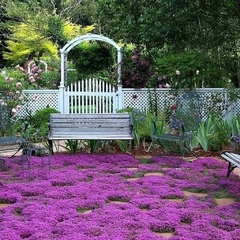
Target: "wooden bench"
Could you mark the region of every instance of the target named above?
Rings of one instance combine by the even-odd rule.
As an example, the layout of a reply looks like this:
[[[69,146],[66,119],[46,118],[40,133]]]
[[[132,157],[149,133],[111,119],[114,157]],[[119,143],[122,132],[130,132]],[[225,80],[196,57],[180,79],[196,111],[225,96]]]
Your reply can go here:
[[[223,159],[229,162],[228,166],[227,177],[229,177],[231,172],[237,167],[240,168],[240,154],[238,154],[232,151],[222,151],[224,152],[220,152],[222,153],[220,154]]]
[[[53,140],[127,140],[131,141],[131,149],[134,154],[134,138],[132,118],[130,113],[90,114],[67,114],[56,113],[50,114],[49,131],[48,137],[49,147],[50,152],[53,154]]]

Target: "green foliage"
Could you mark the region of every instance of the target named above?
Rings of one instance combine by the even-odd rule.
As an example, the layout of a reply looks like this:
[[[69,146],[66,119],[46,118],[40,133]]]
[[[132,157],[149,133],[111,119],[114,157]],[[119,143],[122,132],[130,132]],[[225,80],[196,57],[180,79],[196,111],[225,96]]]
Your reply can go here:
[[[151,164],[152,162],[150,158],[143,158],[139,160],[139,163],[142,164]]]
[[[219,123],[219,120],[215,126],[213,133],[212,133],[207,136],[209,141],[209,150],[213,151],[217,151],[222,150],[223,145],[224,146],[228,146],[230,145],[230,141],[227,135],[227,131],[223,120],[221,121]]]
[[[126,57],[124,54],[124,57],[121,69],[121,78],[123,86],[124,87],[130,87],[140,89],[140,88],[152,86],[151,83],[151,76],[154,74],[152,70],[152,65],[150,57],[145,54],[144,53],[140,48],[136,48],[131,52],[128,51]]]
[[[101,145],[101,141],[99,140],[87,140],[86,143],[87,141],[87,145],[89,148],[91,153],[95,152],[97,148]]]
[[[47,141],[48,129],[48,125],[46,124],[44,124],[40,126],[42,127],[36,128],[32,125],[28,125],[28,127],[26,131],[26,139],[27,139],[29,143],[27,144],[30,146],[35,144],[40,143]]]
[[[238,135],[240,132],[240,117],[234,116],[232,120],[233,121],[227,122],[228,124],[227,123],[228,129],[228,135],[229,137]]]
[[[108,69],[113,63],[113,57],[111,52],[109,48],[107,48],[104,44],[98,43],[91,43],[85,42],[76,47],[69,52],[69,54],[68,58],[73,62],[78,73],[79,79],[80,79],[91,76],[101,70]]]
[[[43,88],[50,89],[57,89],[60,84],[59,83],[60,79],[58,71],[49,71],[47,72],[43,72],[42,74],[41,85]]]
[[[212,115],[209,115],[205,122],[200,123],[196,138],[205,151],[210,151],[208,150],[216,151],[221,150],[223,146],[228,146],[230,145],[229,132],[229,123],[225,120],[216,115],[210,114]]]
[[[209,142],[208,135],[212,133],[212,128],[214,127],[215,121],[214,123],[214,118],[210,115],[205,122],[201,122],[199,125],[199,126],[196,138],[198,138],[197,139],[204,150],[204,151],[208,151],[209,149]]]
[[[46,142],[47,140],[47,136],[49,131],[48,124],[50,120],[50,114],[53,113],[58,113],[60,112],[53,108],[44,108],[46,109],[38,110],[33,116],[30,114],[25,118],[21,120],[29,123],[26,133],[27,135],[27,139],[32,143],[39,143]]]
[[[82,141],[80,140],[69,140],[65,141],[65,146],[63,146],[64,148],[74,154],[78,151],[82,143]]]
[[[29,22],[29,24],[21,23],[17,26],[12,26],[11,28],[12,34],[9,41],[8,39],[6,42],[8,46],[8,51],[4,53],[4,58],[5,58],[15,64],[20,63],[24,63],[24,60],[28,59],[31,54],[33,58],[34,56],[39,62],[40,58],[41,58],[46,60],[52,58],[58,59],[58,51],[57,46],[52,43],[51,41],[46,38],[43,38],[39,31],[34,27],[29,28],[29,26],[33,24],[33,22]]]
[[[201,53],[200,55],[198,51],[187,51],[189,52],[175,53],[168,53],[163,56],[157,58],[155,66],[160,76],[161,76],[159,84],[163,85],[167,83],[173,88],[180,89],[180,88],[191,89],[205,87],[224,87],[228,80],[228,71],[223,68],[218,68],[214,67],[216,63],[209,56],[207,53]],[[180,71],[180,76],[175,74],[176,70]],[[198,74],[195,73],[198,71]],[[215,80],[218,79],[218,81]]]
[[[141,134],[139,130],[139,129],[145,120],[146,120],[145,113],[143,113],[137,109],[131,108],[127,108],[119,111],[120,112],[127,112],[131,113],[132,121],[133,125],[133,129],[135,138],[135,144],[138,148],[140,146]]]
[[[223,118],[228,118],[228,114],[232,112],[232,104],[237,102],[240,97],[240,93],[239,89],[237,89],[230,84],[227,84],[224,92],[218,92],[212,93],[207,96],[206,97],[206,101],[208,101],[208,104],[206,108],[206,113],[204,114],[209,115],[213,114],[217,115],[225,117]]]
[[[213,192],[213,196],[216,198],[233,198],[233,195],[230,193],[229,192],[226,188],[220,187],[222,188],[220,188],[217,190]]]
[[[7,25],[10,33],[6,42],[8,50],[4,52],[4,57],[14,64],[22,64],[30,59],[41,60],[59,59],[58,53],[59,49],[65,45],[69,39],[70,40],[76,37],[88,33],[94,29],[94,26],[83,27],[72,22],[71,21],[71,17],[75,16],[75,11],[79,10],[80,2],[74,4],[74,8],[72,5],[72,1],[68,1],[60,5],[54,2],[50,2],[45,0],[32,0],[31,4],[27,1],[3,0],[1,6],[6,13]]]
[[[67,85],[71,85],[69,84],[74,83],[80,80],[79,75],[78,77],[78,72],[74,69],[73,69],[67,72],[67,79],[64,81],[67,81]]]
[[[131,151],[131,144],[130,146],[129,141],[120,140],[116,140],[115,142],[119,148],[120,148],[122,152],[126,153]]]
[[[141,141],[145,151],[148,152],[152,146],[152,143],[148,146],[146,145],[146,141],[151,141],[151,137],[153,133],[154,127],[153,122],[156,117],[154,114],[149,111],[145,112],[142,112],[137,109],[131,108],[127,108],[119,111],[120,112],[130,112],[132,116],[133,129],[135,138],[134,141],[136,147],[139,149]],[[157,118],[158,121],[156,121],[157,129],[157,133],[162,133],[166,131],[166,122],[159,119],[163,119],[163,114],[159,114]],[[118,141],[117,143],[120,148],[125,151],[127,151],[127,147],[128,147],[127,143],[123,141]]]
[[[200,87],[202,86],[201,77],[196,75],[196,71],[199,70],[199,64],[200,66],[199,58],[197,58],[197,53],[189,52],[190,53],[170,54],[169,54],[163,57],[157,59],[155,64],[159,75],[161,78],[159,79],[159,83],[163,86],[167,83],[173,88],[179,89],[182,88],[192,89],[196,87]],[[179,75],[176,74],[176,71],[179,71]]]
[[[53,113],[59,113],[59,111],[54,108],[47,107],[47,108],[40,110],[38,110],[32,118],[30,124],[31,124],[35,127],[37,128],[41,126],[46,123],[49,123],[50,119],[50,114]]]
[[[155,119],[155,115],[150,113],[146,113],[145,116],[145,120],[141,122],[141,125],[140,123],[138,128],[139,134],[141,139],[144,139],[144,141],[149,141],[151,138],[151,134],[153,130],[153,119]]]
[[[97,12],[95,17],[101,25],[101,30],[104,29],[108,36],[118,41],[123,40],[128,43],[133,43],[138,46],[145,46],[146,50],[154,55],[155,59],[159,58],[162,63],[162,49],[168,45],[169,58],[177,57],[182,53],[186,55],[187,66],[193,65],[192,68],[187,67],[192,73],[183,69],[178,69],[180,67],[175,65],[171,71],[161,73],[164,74],[174,73],[177,69],[183,73],[186,72],[186,77],[187,81],[185,85],[189,84],[191,79],[191,75],[194,76],[194,72],[198,69],[204,78],[204,87],[222,87],[229,77],[235,76],[240,82],[239,59],[239,51],[238,40],[240,35],[239,26],[239,7],[236,2],[232,0],[228,1],[209,2],[203,1],[195,1],[189,2],[176,0],[170,1],[166,0],[160,1],[149,0],[131,1],[124,0],[120,2],[117,0],[103,0],[99,2]],[[194,52],[195,58],[189,58],[189,55]],[[185,68],[185,64],[181,64],[181,68]],[[184,61],[183,54],[180,60]],[[198,82],[196,86],[201,86]]]

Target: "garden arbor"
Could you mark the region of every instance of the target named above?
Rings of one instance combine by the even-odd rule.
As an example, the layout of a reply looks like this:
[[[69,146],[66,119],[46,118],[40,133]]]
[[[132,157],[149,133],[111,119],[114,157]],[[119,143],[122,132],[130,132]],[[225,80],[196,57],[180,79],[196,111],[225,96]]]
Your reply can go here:
[[[64,91],[66,86],[67,74],[67,57],[68,53],[72,48],[81,43],[85,41],[102,41],[110,44],[116,48],[117,50],[117,58],[118,70],[117,68],[118,76],[118,91],[119,91],[118,96],[121,100],[121,96],[119,96],[119,93],[120,95],[122,91],[121,78],[121,66],[122,56],[121,47],[116,43],[113,40],[101,35],[93,34],[90,34],[92,33],[81,36],[79,36],[70,41],[60,50],[61,58],[61,80],[59,88],[60,93],[59,91],[61,102],[60,104],[59,102],[59,109],[62,114],[64,111],[63,107],[64,105]],[[120,105],[122,101],[119,101]],[[119,106],[121,110],[122,106]]]

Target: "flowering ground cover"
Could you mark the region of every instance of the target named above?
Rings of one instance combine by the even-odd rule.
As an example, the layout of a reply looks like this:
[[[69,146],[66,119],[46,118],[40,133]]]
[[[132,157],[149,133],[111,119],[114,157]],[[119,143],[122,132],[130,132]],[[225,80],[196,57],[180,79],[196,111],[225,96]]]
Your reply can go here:
[[[6,171],[0,172],[0,179],[4,185],[0,187],[0,203],[7,205],[0,209],[0,240],[18,240],[22,239],[35,240],[41,239],[76,240],[149,240],[165,239],[161,233],[170,233],[169,239],[174,240],[184,239],[225,240],[235,240],[240,239],[240,177],[232,173],[229,179],[226,178],[227,163],[219,161],[213,158],[200,158],[192,162],[179,161],[179,158],[155,156],[140,162],[128,154],[54,154],[52,158],[52,169],[49,175],[47,168],[41,168],[41,157],[32,157],[33,169],[31,173],[33,178],[28,180],[28,172],[21,169],[21,165],[16,161],[7,162]],[[216,199],[230,197],[234,199],[233,203],[225,206],[218,206]],[[200,196],[194,193],[203,193]]]

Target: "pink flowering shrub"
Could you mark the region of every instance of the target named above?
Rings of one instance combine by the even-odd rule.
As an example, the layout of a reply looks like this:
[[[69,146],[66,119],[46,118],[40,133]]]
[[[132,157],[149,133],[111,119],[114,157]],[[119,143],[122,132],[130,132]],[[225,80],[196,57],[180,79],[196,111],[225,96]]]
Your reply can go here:
[[[139,89],[148,86],[150,82],[151,77],[153,74],[151,67],[152,67],[152,62],[151,64],[150,58],[148,58],[142,55],[141,51],[139,48],[135,48],[133,54],[130,58],[123,61],[122,66],[121,73],[121,77],[122,83],[124,87],[131,87]]]
[[[120,63],[121,65],[121,80],[123,87],[130,88],[134,88],[138,89],[150,87],[155,87],[157,83],[156,82],[157,77],[158,79],[158,74],[154,69],[154,65],[151,56],[146,54],[143,50],[139,48],[136,48],[132,50],[124,49],[123,58],[122,62]],[[118,70],[114,69],[111,72],[109,77],[111,81],[112,81],[115,85],[117,81],[117,71]]]
[[[40,85],[42,71],[39,67],[34,64],[33,63],[30,74],[29,72],[28,74],[25,69],[21,66],[17,65],[14,70],[2,70],[0,74],[0,88],[3,93],[7,95],[7,106],[10,111],[11,111],[11,115],[13,115],[17,113],[17,112],[21,107],[22,101],[26,99],[22,91],[23,89],[40,88],[41,83]],[[33,97],[36,98],[38,97]]]

